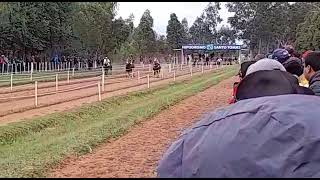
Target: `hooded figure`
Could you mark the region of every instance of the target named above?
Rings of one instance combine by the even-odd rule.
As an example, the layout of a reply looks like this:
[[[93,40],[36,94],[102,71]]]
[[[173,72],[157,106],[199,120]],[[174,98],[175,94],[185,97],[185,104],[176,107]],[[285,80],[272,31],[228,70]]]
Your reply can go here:
[[[210,113],[191,128],[185,131],[170,147],[165,153],[158,166],[157,172],[157,176],[161,178],[171,177],[177,178],[275,178],[320,177],[320,123],[319,119],[320,115],[320,98],[315,96],[311,96],[292,94],[287,95],[272,96],[249,99],[238,102],[226,108]]]

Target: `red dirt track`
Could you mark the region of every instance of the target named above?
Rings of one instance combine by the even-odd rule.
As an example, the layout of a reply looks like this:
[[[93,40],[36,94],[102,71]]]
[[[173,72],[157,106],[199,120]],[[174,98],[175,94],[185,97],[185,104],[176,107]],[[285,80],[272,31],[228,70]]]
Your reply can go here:
[[[98,89],[97,83],[101,80],[101,77],[95,77],[93,78],[88,78],[73,80],[68,85],[67,81],[59,81],[58,91],[66,91],[68,92],[63,92],[55,93],[55,82],[46,82],[38,84],[38,106],[36,109],[35,106],[34,89],[29,89],[34,85],[25,85],[20,87],[18,86],[13,88],[13,92],[8,93],[8,88],[0,88],[0,125],[4,125],[13,122],[20,121],[56,112],[69,110],[82,105],[83,104],[97,101],[98,97],[97,95]],[[113,96],[125,94],[129,92],[145,89],[147,80],[145,77],[138,82],[137,77],[130,79],[122,77],[114,78],[105,77],[105,92],[101,93],[102,99]],[[164,78],[155,78],[150,76],[151,87],[167,84],[173,81],[173,74],[168,74],[168,70],[164,68]],[[187,67],[181,72],[179,66],[176,75],[176,81],[190,78],[189,70]],[[201,73],[201,68],[195,69],[194,67],[193,72],[194,75]],[[67,90],[74,88],[81,88],[74,91],[67,91]],[[140,76],[145,76],[146,73],[141,73]],[[27,96],[26,98],[18,98],[16,97]],[[50,93],[48,95],[40,96],[46,93]],[[207,67],[205,71],[209,71],[209,67]],[[215,70],[215,67],[211,70],[210,71]],[[22,89],[26,87],[26,90]],[[16,99],[9,99],[14,98]]]
[[[136,177],[156,177],[156,167],[164,152],[183,130],[188,127],[200,118],[204,113],[226,105],[232,93],[232,85],[235,79],[230,78],[194,96],[188,98],[164,111],[152,118],[137,125],[130,129],[128,133],[117,139],[114,139],[104,143],[98,147],[90,154],[85,155],[81,157],[69,157],[58,167],[52,171],[49,177]]]

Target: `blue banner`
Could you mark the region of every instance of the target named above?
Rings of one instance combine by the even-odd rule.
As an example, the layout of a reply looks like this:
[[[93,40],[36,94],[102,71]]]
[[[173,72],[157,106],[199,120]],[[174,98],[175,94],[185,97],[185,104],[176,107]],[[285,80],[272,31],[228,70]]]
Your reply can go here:
[[[188,45],[182,46],[182,49],[197,50],[241,50],[241,45],[220,45],[209,44],[205,45]]]

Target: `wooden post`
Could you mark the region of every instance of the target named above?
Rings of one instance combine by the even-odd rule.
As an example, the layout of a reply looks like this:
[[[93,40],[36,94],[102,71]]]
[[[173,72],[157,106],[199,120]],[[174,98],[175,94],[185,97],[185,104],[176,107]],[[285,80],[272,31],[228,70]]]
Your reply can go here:
[[[190,68],[190,76],[192,76],[192,65]]]
[[[204,73],[204,67],[202,63],[202,73]]]
[[[23,64],[23,72],[26,72],[26,65],[24,61]]]
[[[56,74],[56,91],[58,91],[58,74]]]
[[[100,90],[101,86],[100,88],[100,82],[97,83],[98,87],[98,100],[101,101],[101,88]]]
[[[12,92],[13,86],[13,74],[11,72],[10,81],[10,89]]]
[[[176,71],[174,71],[173,74],[173,79],[175,82],[176,78]]]
[[[35,82],[35,107],[37,107],[38,103],[38,86],[37,88],[38,84],[36,80]]]
[[[102,92],[104,92],[105,88],[105,72],[103,68],[102,69]]]
[[[150,87],[150,78],[148,73],[147,78],[147,83],[149,89]]]
[[[4,74],[4,64],[2,64],[2,74]]]
[[[161,78],[164,78],[164,74],[162,69],[161,74]]]
[[[67,81],[69,84],[70,80],[70,73],[68,69],[67,74]]]
[[[149,64],[149,73],[151,70],[151,64]]]
[[[31,82],[32,80],[33,76],[32,78],[33,72],[31,70],[30,74],[30,78]]]
[[[75,68],[73,68],[72,71],[72,76],[74,76]]]
[[[140,82],[140,73],[141,72],[137,71],[137,78],[139,84]]]

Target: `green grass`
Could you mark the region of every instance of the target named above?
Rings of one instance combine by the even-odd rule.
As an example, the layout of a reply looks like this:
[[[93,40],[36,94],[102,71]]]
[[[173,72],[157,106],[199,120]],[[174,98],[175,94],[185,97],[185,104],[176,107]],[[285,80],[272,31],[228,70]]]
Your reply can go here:
[[[0,177],[45,177],[49,169],[56,165],[66,157],[72,154],[79,155],[87,153],[98,144],[112,137],[118,137],[124,134],[131,127],[135,124],[147,119],[182,100],[218,83],[222,80],[236,74],[236,66],[226,68],[226,70],[202,76],[194,76],[192,80],[174,83],[157,89],[152,89],[140,92],[132,93],[125,96],[115,97],[89,105],[84,106],[72,112],[58,113],[23,122],[12,123],[5,126],[0,126]]]

